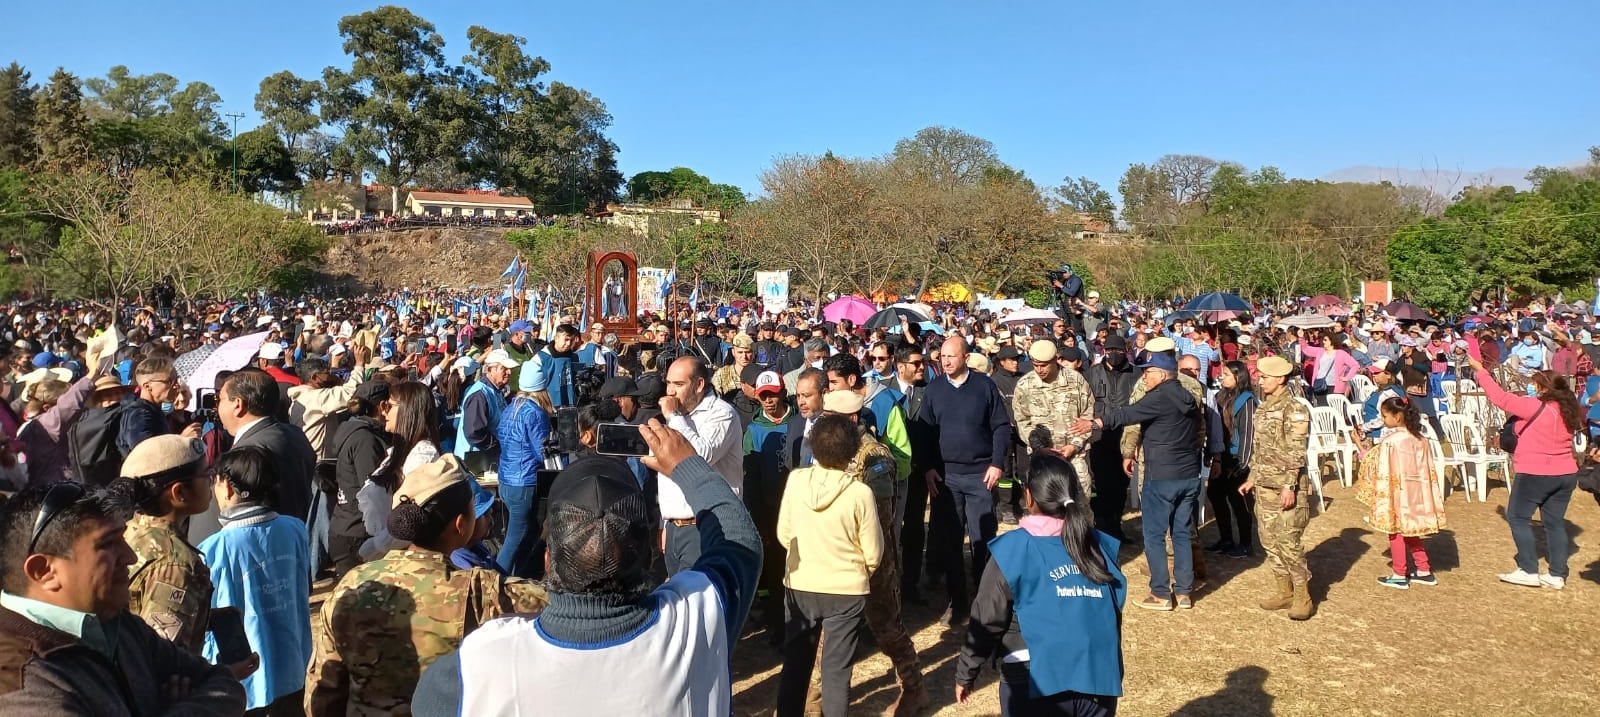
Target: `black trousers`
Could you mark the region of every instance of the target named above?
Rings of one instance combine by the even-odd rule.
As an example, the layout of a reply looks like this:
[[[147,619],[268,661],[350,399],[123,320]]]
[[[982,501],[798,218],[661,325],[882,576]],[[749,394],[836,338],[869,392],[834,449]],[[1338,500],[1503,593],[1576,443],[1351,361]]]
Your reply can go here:
[[[901,578],[903,595],[920,595],[918,585],[923,573],[923,557],[927,534],[927,520],[928,496],[925,479],[926,467],[914,467],[906,485],[907,491],[906,507],[900,536],[902,545]]]
[[[1128,498],[1130,476],[1124,471],[1120,450],[1121,430],[1107,433],[1090,447],[1089,461],[1095,493],[1090,502],[1097,529],[1115,537],[1123,537],[1122,521]]]
[[[821,679],[823,716],[830,717],[847,715],[848,710],[852,663],[865,625],[866,595],[845,596],[806,592],[786,589],[786,611],[787,625],[777,702],[777,714],[781,717],[801,717],[805,711],[806,694],[809,687],[820,636],[821,648]]]
[[[1206,492],[1222,541],[1245,547],[1251,546],[1251,534],[1254,517],[1250,507],[1253,503],[1238,492],[1246,477],[1246,472],[1238,465],[1235,457],[1230,454],[1224,454],[1220,468],[1207,482]]]

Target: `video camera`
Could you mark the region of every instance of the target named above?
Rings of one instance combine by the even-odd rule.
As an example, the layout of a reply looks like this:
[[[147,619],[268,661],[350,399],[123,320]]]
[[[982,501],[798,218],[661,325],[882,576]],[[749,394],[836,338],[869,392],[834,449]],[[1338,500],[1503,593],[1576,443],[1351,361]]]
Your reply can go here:
[[[1080,298],[1083,290],[1082,279],[1074,273],[1070,264],[1064,264],[1055,270],[1047,270],[1045,274],[1052,291],[1059,295],[1059,298],[1066,298],[1075,299]]]

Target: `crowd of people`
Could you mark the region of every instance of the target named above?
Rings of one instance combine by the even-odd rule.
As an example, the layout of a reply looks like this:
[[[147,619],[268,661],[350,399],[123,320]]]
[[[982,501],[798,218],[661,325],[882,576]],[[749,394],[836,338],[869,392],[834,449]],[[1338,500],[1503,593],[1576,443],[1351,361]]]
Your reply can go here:
[[[579,219],[572,217],[540,216],[530,213],[516,216],[460,215],[446,215],[426,214],[403,216],[368,216],[357,219],[322,221],[321,225],[327,235],[352,235],[361,233],[426,228],[459,227],[472,228],[517,228],[539,226],[575,226]]]
[[[0,485],[13,491],[0,510],[0,713],[21,715],[730,714],[733,660],[761,634],[782,659],[774,706],[778,715],[845,715],[851,702],[852,665],[865,630],[894,666],[897,716],[971,699],[984,666],[997,667],[1002,714],[1114,715],[1124,686],[1121,609],[1190,610],[1203,593],[1206,561],[1263,555],[1272,581],[1259,606],[1300,622],[1316,615],[1302,535],[1313,515],[1312,412],[1367,378],[1376,389],[1361,402],[1357,495],[1392,548],[1390,589],[1439,583],[1420,539],[1447,525],[1430,448],[1444,382],[1471,377],[1508,420],[1489,429],[1517,459],[1506,511],[1517,559],[1506,583],[1561,590],[1568,576],[1566,506],[1599,454],[1574,450],[1600,428],[1599,343],[1590,319],[1491,305],[1469,320],[1398,319],[1378,306],[1354,303],[1316,330],[1283,325],[1299,308],[1287,301],[1229,317],[1074,295],[1045,322],[1013,322],[1010,312],[939,307],[921,321],[825,322],[817,304],[773,314],[712,304],[641,317],[636,341],[620,341],[615,323],[582,324],[571,306],[540,325],[434,295],[214,303],[181,309],[158,288],[147,308],[36,303],[7,309],[0,352]],[[935,606],[960,649],[954,685],[930,685],[903,616],[907,604]],[[1117,560],[1135,509],[1149,585],[1135,589]],[[209,358],[247,338],[250,355],[208,374]],[[1197,522],[1207,500],[1221,540],[1202,546]],[[1548,537],[1543,570],[1530,519],[1538,511]]]

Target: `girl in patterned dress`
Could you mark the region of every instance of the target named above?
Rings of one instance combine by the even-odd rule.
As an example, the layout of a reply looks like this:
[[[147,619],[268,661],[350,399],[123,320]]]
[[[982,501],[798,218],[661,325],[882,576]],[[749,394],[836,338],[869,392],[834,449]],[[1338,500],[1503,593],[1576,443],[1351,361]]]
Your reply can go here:
[[[1365,521],[1374,529],[1388,534],[1391,548],[1392,574],[1377,581],[1386,588],[1407,589],[1412,584],[1437,585],[1420,538],[1439,532],[1445,525],[1443,508],[1435,488],[1434,466],[1428,444],[1421,431],[1421,413],[1410,397],[1389,397],[1382,402],[1380,409],[1385,428],[1376,445],[1361,460],[1357,498],[1370,509]],[[1414,570],[1408,570],[1408,557],[1414,565]]]

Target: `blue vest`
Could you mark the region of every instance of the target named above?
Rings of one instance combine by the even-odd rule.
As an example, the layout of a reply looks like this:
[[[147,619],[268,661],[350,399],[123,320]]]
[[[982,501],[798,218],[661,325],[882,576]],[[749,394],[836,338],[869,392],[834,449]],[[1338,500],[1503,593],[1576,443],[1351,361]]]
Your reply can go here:
[[[474,395],[482,394],[487,401],[489,419],[491,426],[498,426],[500,418],[505,408],[505,399],[503,395],[480,378],[471,385],[462,397],[461,405],[465,406]],[[453,453],[459,458],[464,458],[471,451],[471,446],[464,433],[464,421],[458,418]]]
[[[554,407],[559,408],[578,405],[578,398],[576,392],[576,366],[574,360],[578,354],[555,354],[547,348],[544,352],[544,368],[547,378],[547,391]]]
[[[1096,533],[1114,580],[1109,585],[1094,584],[1080,574],[1058,536],[1036,537],[1017,529],[991,540],[988,547],[1012,594],[1015,616],[1029,654],[1029,694],[1036,698],[1070,691],[1092,695],[1121,696],[1123,675],[1120,616],[1126,597],[1127,582],[1116,564],[1118,542],[1106,534]]]
[[[1380,405],[1387,397],[1401,397],[1405,394],[1395,385],[1391,384],[1390,386],[1374,391],[1363,404],[1362,411],[1363,424],[1378,418]],[[1383,429],[1378,428],[1367,432],[1367,438],[1377,438]]]

